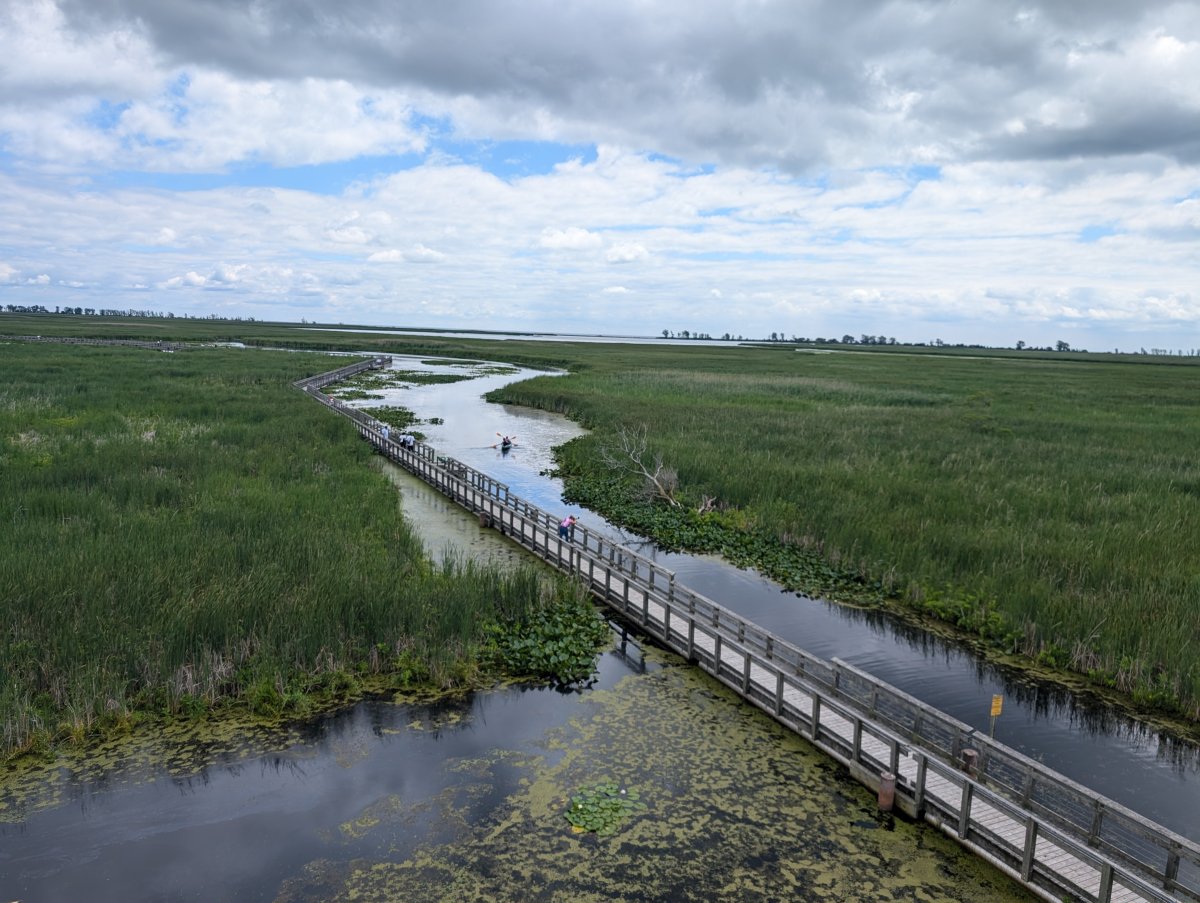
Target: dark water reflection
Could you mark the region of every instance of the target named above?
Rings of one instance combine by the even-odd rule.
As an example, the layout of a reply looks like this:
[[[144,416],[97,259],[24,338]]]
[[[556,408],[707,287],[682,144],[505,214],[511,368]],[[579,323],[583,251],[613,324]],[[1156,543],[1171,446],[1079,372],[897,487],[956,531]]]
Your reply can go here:
[[[469,900],[631,899],[652,900],[865,899],[1025,900],[1023,893],[930,827],[898,823],[876,813],[873,797],[816,752],[708,679],[670,657],[645,659],[636,643],[620,641],[600,659],[597,682],[582,693],[511,687],[432,704],[367,701],[311,723],[272,730],[241,724],[230,732],[246,741],[236,749],[208,736],[212,725],[163,737],[135,736],[96,760],[94,754],[24,782],[9,774],[0,803],[0,899],[27,901],[278,901],[447,899],[451,882]],[[571,835],[563,815],[570,794],[602,780],[617,780],[641,792],[649,808],[611,839]],[[24,817],[11,822],[12,804],[24,792]]]
[[[201,740],[191,751],[195,767],[180,777],[162,773],[162,761],[138,763],[141,754],[157,760],[158,749],[129,750],[100,770],[60,775],[62,803],[44,808],[35,805],[17,825],[0,822],[0,896],[28,901],[239,900],[273,899],[281,881],[328,851],[330,835],[381,799],[424,800],[462,783],[462,776],[443,767],[448,760],[473,760],[499,745],[528,746],[578,712],[581,696],[547,689],[515,688],[426,705],[368,701],[321,719],[291,727],[286,748],[259,756],[245,749],[212,754]],[[607,655],[602,659],[599,685],[610,685],[631,671],[619,655]],[[491,809],[517,787],[493,776],[488,794],[478,801],[482,810]],[[437,835],[437,824],[422,822],[418,810],[410,834],[410,848]],[[357,853],[368,854],[371,845],[365,842]]]
[[[1004,710],[995,730],[997,740],[1195,841],[1200,838],[1200,745],[1130,718],[1095,695],[1031,678],[1019,670],[990,662],[938,636],[876,611],[855,609],[791,594],[753,571],[739,570],[714,557],[657,552],[649,542],[613,527],[593,512],[562,503],[562,482],[542,474],[553,467],[552,448],[582,433],[578,426],[554,414],[483,402],[481,396],[492,388],[536,374],[532,370],[446,385],[420,386],[394,392],[387,403],[404,404],[423,418],[442,417],[444,424],[421,427],[434,447],[508,484],[512,492],[552,512],[575,512],[589,528],[616,537],[675,572],[679,581],[815,655],[845,660],[981,731],[988,732],[992,695],[1004,696]],[[518,436],[519,446],[506,456],[489,446],[495,433]],[[397,368],[411,369],[414,362],[397,360]]]

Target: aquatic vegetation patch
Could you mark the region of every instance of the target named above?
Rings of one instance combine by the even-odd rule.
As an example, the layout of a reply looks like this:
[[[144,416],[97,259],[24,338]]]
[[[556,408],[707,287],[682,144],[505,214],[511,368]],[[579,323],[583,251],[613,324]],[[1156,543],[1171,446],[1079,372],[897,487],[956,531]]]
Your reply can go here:
[[[783,542],[740,510],[698,512],[685,505],[673,507],[645,500],[631,481],[582,467],[571,457],[572,442],[554,451],[559,467],[552,475],[564,480],[564,499],[600,512],[608,521],[654,539],[657,546],[665,550],[720,555],[738,567],[754,567],[788,589],[825,598],[878,603],[887,591],[879,581],[872,582],[862,574],[836,567],[815,550]]]
[[[114,787],[152,782],[164,773],[184,783],[216,765],[231,765],[252,759],[268,751],[283,751],[298,745],[305,735],[304,725],[298,722],[270,722],[227,710],[189,721],[142,716],[124,732],[101,739],[90,738],[79,745],[58,747],[53,755],[42,759],[27,757],[7,763],[0,785],[0,821],[18,823],[34,812],[62,804],[77,787],[91,785]]]
[[[403,801],[397,795],[391,795],[379,801],[360,814],[353,820],[342,823],[339,827],[339,832],[344,839],[357,840],[367,835],[372,830],[380,825],[386,819],[404,811]]]
[[[604,782],[582,790],[571,797],[570,804],[564,816],[576,833],[590,832],[602,836],[612,835],[621,823],[636,812],[646,808],[636,789],[620,787],[614,782]]]
[[[420,361],[427,366],[436,366],[466,368],[472,371],[471,378],[484,376],[501,375],[508,375],[519,372],[519,368],[511,365],[498,363],[489,363],[481,360],[459,359],[433,359]]]
[[[453,383],[476,378],[479,373],[435,373],[417,370],[368,370],[354,375],[325,388],[324,391],[331,396],[343,400],[380,399],[386,397],[383,393],[389,390],[406,389],[416,385],[432,385]]]
[[[482,781],[510,767],[526,768],[516,790],[490,810],[467,816],[459,797],[440,797],[449,839],[429,839],[402,853],[416,807],[372,823],[363,839],[379,851],[344,863],[326,859],[304,871],[327,898],[453,901],[603,900],[632,899],[698,901],[801,900],[953,900],[969,903],[1031,900],[1018,886],[932,828],[878,814],[873,794],[848,778],[843,769],[712,680],[663,653],[647,650],[646,657],[664,666],[652,672],[628,677],[611,689],[585,693],[572,723],[549,730],[539,745],[556,752],[553,760],[511,760],[497,753],[490,767],[474,759],[466,772]],[[582,831],[563,830],[576,803],[594,808]],[[616,805],[621,788],[641,790],[640,806]]]
[[[429,385],[448,384],[475,379],[477,374],[473,373],[434,373],[425,371],[407,370],[390,370],[385,372],[389,374],[393,383],[405,383],[413,385]]]
[[[381,422],[386,424],[395,429],[404,430],[419,421],[414,412],[404,406],[392,405],[366,408],[362,408],[363,412]]]
[[[475,372],[479,376],[509,375],[519,372],[519,368],[506,365],[493,365],[489,366],[477,368]]]
[[[507,673],[551,680],[560,685],[569,685],[585,681],[594,674],[597,654],[611,639],[609,627],[589,597],[577,586],[572,585],[561,588],[558,602],[516,617],[502,619],[489,627],[490,646],[493,657]]]

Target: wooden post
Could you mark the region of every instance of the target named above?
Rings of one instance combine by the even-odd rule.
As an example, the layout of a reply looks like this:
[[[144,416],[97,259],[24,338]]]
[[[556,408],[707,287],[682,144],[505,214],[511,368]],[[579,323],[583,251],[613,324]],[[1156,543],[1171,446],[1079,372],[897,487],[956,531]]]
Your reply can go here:
[[[1102,800],[1097,799],[1094,804],[1093,817],[1089,831],[1088,840],[1089,845],[1098,846],[1099,842],[1099,838],[1104,812]]]
[[[964,771],[969,775],[974,776],[977,772],[977,765],[978,751],[972,748],[967,748],[962,751],[962,766]]]
[[[1021,870],[1021,879],[1028,883],[1032,874],[1035,856],[1037,837],[1037,820],[1031,816],[1026,823],[1026,831]]]
[[[960,838],[965,839],[968,834],[971,808],[974,790],[974,785],[969,781],[963,783],[962,789],[961,806],[959,816],[958,834]]]
[[[916,789],[914,804],[916,809],[916,817],[921,820],[924,816],[925,802],[925,795],[927,772],[928,765],[927,758],[923,753],[918,753],[917,758],[917,766]]]
[[[1111,863],[1105,861],[1102,865],[1100,871],[1100,879],[1097,897],[1098,903],[1110,903],[1112,897],[1112,893],[1114,881],[1114,871]]]
[[[878,794],[878,806],[881,811],[886,812],[891,812],[894,804],[896,779],[896,774],[891,772],[883,772],[880,776],[880,786]]]
[[[1180,857],[1179,850],[1176,848],[1169,853],[1165,870],[1163,888],[1169,891],[1175,890],[1177,882],[1180,863]]]

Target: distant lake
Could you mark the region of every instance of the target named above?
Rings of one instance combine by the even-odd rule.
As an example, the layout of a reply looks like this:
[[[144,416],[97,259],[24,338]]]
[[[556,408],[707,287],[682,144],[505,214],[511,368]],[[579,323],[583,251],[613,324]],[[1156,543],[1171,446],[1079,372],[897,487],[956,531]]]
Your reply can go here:
[[[451,338],[505,341],[510,340],[561,342],[613,343],[626,344],[724,346],[736,346],[743,343],[757,343],[769,340],[763,339],[723,340],[667,338],[649,336],[613,336],[578,334],[488,332],[474,332],[390,329],[363,327],[350,328],[342,327],[334,328],[313,326],[304,328],[316,331],[326,331],[365,334],[442,337]]]

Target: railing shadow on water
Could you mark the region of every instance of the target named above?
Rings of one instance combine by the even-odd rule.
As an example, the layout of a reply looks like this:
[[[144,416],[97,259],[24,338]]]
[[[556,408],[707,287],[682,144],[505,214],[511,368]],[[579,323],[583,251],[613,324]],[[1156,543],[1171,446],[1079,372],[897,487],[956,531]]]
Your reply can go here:
[[[1200,846],[1042,765],[845,662],[815,657],[676,582],[674,573],[628,547],[581,526],[561,538],[556,517],[511,494],[506,485],[421,443],[402,448],[372,417],[320,392],[321,388],[365,370],[390,367],[391,357],[378,356],[295,383],[313,398],[351,420],[379,452],[479,516],[481,525],[492,527],[584,582],[591,592],[656,641],[688,659],[841,762],[859,780],[876,791],[893,782],[896,805],[910,815],[931,822],[1047,900],[1200,900]]]

